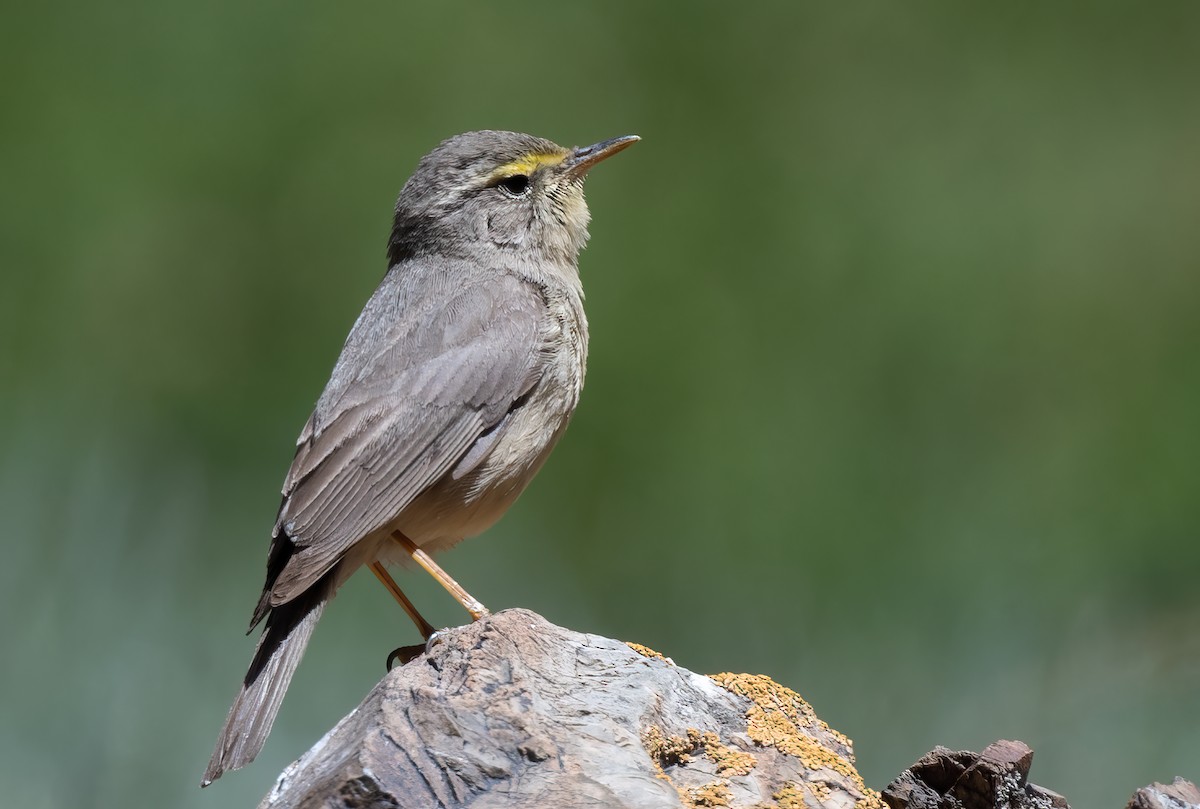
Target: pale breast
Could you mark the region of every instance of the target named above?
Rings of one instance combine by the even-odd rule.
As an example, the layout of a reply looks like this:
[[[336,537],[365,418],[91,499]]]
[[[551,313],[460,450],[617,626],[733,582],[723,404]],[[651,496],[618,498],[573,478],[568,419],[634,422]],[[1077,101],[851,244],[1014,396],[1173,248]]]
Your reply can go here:
[[[513,409],[497,429],[499,433],[486,456],[461,478],[449,474],[414,500],[383,534],[399,529],[424,549],[433,553],[486,530],[504,514],[538,472],[566,428],[580,397],[585,374],[587,353],[587,324],[579,295],[572,290],[545,293],[548,314],[543,332],[544,368],[538,382],[523,402]]]

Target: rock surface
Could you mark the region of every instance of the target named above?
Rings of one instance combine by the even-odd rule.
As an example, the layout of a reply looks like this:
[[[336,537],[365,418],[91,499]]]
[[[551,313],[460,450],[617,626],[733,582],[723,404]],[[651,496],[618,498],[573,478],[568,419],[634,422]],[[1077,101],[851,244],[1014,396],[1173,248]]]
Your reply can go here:
[[[1028,777],[1034,752],[1020,741],[997,741],[978,754],[937,747],[905,771],[883,790],[882,797],[891,809],[1069,809],[1066,799],[1061,795],[1030,783]],[[1200,809],[1200,792],[1195,785],[1177,777],[1171,785],[1153,784],[1137,791],[1125,809]]]
[[[893,781],[881,795],[865,787],[854,767],[851,741],[822,722],[797,694],[762,676],[738,674],[698,675],[645,647],[563,629],[526,610],[510,610],[438,634],[425,651],[387,675],[352,713],[281,775],[259,809],[375,809],[663,809],[681,807],[744,807],[748,809],[1027,809],[1069,809],[1063,796],[1028,782],[1033,750],[1019,741],[998,741],[979,754],[936,747]],[[1153,784],[1135,792],[1126,809],[1200,809],[1200,789],[1178,778],[1171,785]]]
[[[1177,776],[1171,785],[1154,783],[1137,791],[1127,805],[1127,809],[1200,809],[1200,789],[1194,784]]]
[[[1028,776],[1034,751],[1020,741],[998,741],[987,747],[982,753],[958,752],[939,747],[924,756],[884,789],[883,798],[891,809],[1041,809],[1068,809],[1068,803],[1061,795],[1029,783]]]
[[[483,809],[526,807],[637,809],[703,807],[883,809],[879,795],[866,788],[854,768],[850,741],[819,720],[799,695],[761,676],[724,674],[711,677],[695,674],[642,647],[563,629],[525,610],[509,610],[437,635],[426,652],[388,674],[357,708],[281,776],[259,809],[334,807],[433,807]]]

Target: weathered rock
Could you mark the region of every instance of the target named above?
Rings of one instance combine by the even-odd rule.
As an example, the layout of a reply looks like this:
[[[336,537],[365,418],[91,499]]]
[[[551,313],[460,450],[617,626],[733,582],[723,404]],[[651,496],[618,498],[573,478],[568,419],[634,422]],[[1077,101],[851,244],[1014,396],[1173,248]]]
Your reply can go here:
[[[1061,795],[1029,783],[1028,776],[1033,754],[1029,747],[1018,741],[999,741],[988,746],[981,754],[951,751],[940,746],[924,756],[884,789],[882,797],[891,809],[1067,809],[1068,804]]]
[[[1127,809],[1200,809],[1200,789],[1195,784],[1178,777],[1176,777],[1171,785],[1156,783],[1138,790],[1128,803]]]
[[[724,674],[711,677],[695,674],[644,648],[557,627],[527,610],[509,610],[437,635],[426,653],[388,674],[358,707],[283,774],[259,808],[371,807],[503,809],[510,807],[640,809],[712,807],[883,809],[878,794],[866,788],[854,768],[850,741],[820,721],[799,695],[761,676]]]
[[[865,787],[854,768],[850,741],[823,723],[797,694],[760,675],[697,675],[644,647],[563,629],[526,610],[509,610],[439,634],[426,651],[386,676],[358,707],[282,775],[259,809],[375,808],[410,809],[661,809],[680,807],[745,807],[749,809],[884,809],[960,809],[1069,809],[1064,797],[1028,782],[1033,751],[1021,742],[997,741],[979,754],[936,748],[895,779],[881,796]],[[1200,789],[1178,778],[1172,785],[1154,784],[1135,793],[1126,809],[1200,809]]]

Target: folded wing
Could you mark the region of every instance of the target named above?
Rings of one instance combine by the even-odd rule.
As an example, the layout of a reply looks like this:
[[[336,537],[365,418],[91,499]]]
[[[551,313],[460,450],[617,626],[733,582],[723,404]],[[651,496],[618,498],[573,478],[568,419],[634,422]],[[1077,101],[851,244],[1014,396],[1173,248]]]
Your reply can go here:
[[[329,571],[357,541],[394,520],[419,494],[449,472],[540,378],[548,314],[537,288],[515,277],[495,272],[483,273],[466,265],[409,263],[393,269],[370,300],[348,338],[330,380],[298,442],[298,449],[283,489],[284,499],[274,532],[266,587],[254,620],[299,595]]]

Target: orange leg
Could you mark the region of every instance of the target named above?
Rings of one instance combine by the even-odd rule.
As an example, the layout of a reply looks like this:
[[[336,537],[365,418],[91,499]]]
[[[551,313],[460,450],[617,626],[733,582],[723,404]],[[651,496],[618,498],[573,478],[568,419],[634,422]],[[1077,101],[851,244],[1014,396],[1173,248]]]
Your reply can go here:
[[[371,570],[379,580],[388,590],[416,625],[423,638],[428,640],[436,631],[432,625],[425,619],[420,614],[412,603],[402,591],[381,563],[376,561],[369,564]]]
[[[480,602],[474,598],[460,585],[452,578],[425,552],[400,531],[394,531],[392,535],[405,549],[411,556],[415,562],[423,568],[457,600],[468,612],[473,620],[477,620],[489,614],[487,608]]]

